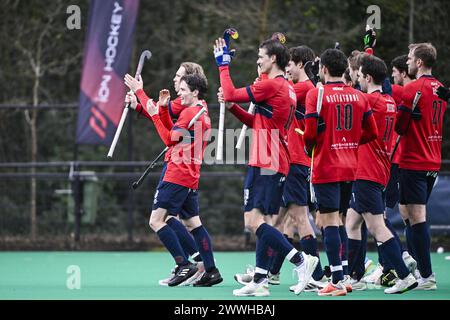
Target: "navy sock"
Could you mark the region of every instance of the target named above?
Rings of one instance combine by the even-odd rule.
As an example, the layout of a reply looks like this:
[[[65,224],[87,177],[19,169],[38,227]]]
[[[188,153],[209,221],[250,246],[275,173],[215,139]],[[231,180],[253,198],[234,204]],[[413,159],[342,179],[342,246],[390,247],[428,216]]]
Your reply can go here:
[[[423,222],[411,226],[411,235],[414,251],[417,257],[418,268],[422,277],[425,278],[429,277],[432,273],[431,261],[430,254],[430,246],[431,242],[429,230],[427,222]]]
[[[259,239],[266,248],[271,247],[278,253],[276,254],[284,258],[294,249],[295,249],[283,235],[275,228],[263,222],[256,231],[256,235],[257,235]],[[301,264],[303,261],[302,255],[297,251],[289,260],[293,263],[297,265]]]
[[[360,262],[358,258],[358,257],[361,247],[362,240],[348,239],[348,240],[348,245],[349,249],[348,253],[349,273],[354,279],[360,280],[362,277],[364,273],[361,273],[361,268],[359,265],[359,268],[355,268],[357,263]]]
[[[395,240],[400,248],[401,252],[405,251],[404,250],[403,246],[397,233],[394,228],[389,219],[385,218],[384,220],[387,227],[391,232],[393,235]]]
[[[406,227],[405,228],[405,235],[407,246],[408,253],[417,261],[416,252],[415,254],[413,243],[412,245],[411,231],[411,227],[408,219],[406,219],[405,222]]]
[[[313,279],[317,281],[321,279],[323,279],[322,278],[324,274],[320,261],[320,259],[317,247],[317,239],[312,236],[311,234],[300,239],[300,243],[302,248],[305,253],[314,256],[319,257],[319,261],[312,275]]]
[[[343,280],[343,270],[339,253],[340,243],[339,228],[335,226],[329,226],[324,228],[324,243],[330,267],[332,274],[332,282],[335,284],[342,280]]]
[[[390,261],[390,262],[400,279],[404,279],[410,273],[403,261],[401,251],[399,246],[395,238],[392,238],[378,246],[384,258],[384,261]]]
[[[194,239],[183,224],[177,219],[175,218],[169,218],[166,223],[169,227],[173,229],[177,236],[184,251],[186,256],[192,256],[198,252],[198,250]]]
[[[284,262],[285,258],[277,253],[275,253],[272,258],[270,264],[270,273],[273,274],[278,274],[280,271]],[[293,239],[288,236],[287,234],[283,234],[283,235],[288,241],[292,246],[293,244]]]
[[[349,275],[348,264],[348,238],[345,226],[339,226],[339,233],[341,241],[340,252],[340,256],[343,268],[343,271],[344,275]]]
[[[215,265],[211,240],[209,235],[206,229],[202,225],[190,231],[192,234],[196,242],[200,254],[205,267],[206,272],[209,272],[215,269]]]
[[[393,269],[394,269],[394,265],[392,264],[390,260],[386,259],[382,251],[381,250],[379,245],[376,239],[374,238],[375,243],[377,247],[378,255],[378,260],[380,264],[383,268],[383,273],[386,273]]]
[[[165,225],[164,227],[157,231],[157,235],[166,248],[172,255],[177,265],[185,265],[189,263],[187,256],[185,254],[175,233],[169,226]]]
[[[264,270],[268,270],[270,268],[271,264],[274,259],[275,253],[273,249],[269,246],[265,244],[263,240],[261,240],[257,233],[256,248],[256,267]]]
[[[364,276],[365,272],[365,262],[367,250],[367,246],[368,232],[365,222],[363,222],[361,226],[361,243],[359,251],[356,256],[356,258],[352,276],[356,279],[360,279]]]

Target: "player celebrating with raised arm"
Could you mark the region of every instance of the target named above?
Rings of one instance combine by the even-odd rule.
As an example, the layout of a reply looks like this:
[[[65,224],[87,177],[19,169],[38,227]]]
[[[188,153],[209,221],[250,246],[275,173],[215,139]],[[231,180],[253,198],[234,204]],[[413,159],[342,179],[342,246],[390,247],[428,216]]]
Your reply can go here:
[[[170,130],[165,127],[160,118],[158,112],[159,105],[168,105],[169,95],[162,97],[156,106],[148,99],[147,104],[147,112],[151,117],[160,137],[167,146],[174,146],[173,150],[162,180],[159,184],[156,192],[150,219],[150,226],[156,233],[173,257],[178,267],[174,276],[169,282],[168,286],[174,286],[183,282],[196,273],[197,267],[189,262],[174,231],[165,222],[166,215],[179,215],[193,235],[205,267],[205,272],[201,278],[192,285],[197,286],[211,286],[222,282],[222,278],[214,262],[211,240],[199,217],[198,198],[198,186],[200,174],[200,168],[206,143],[204,139],[205,133],[211,129],[210,118],[204,113],[192,127],[189,123],[204,107],[201,101],[205,97],[207,86],[204,78],[198,75],[192,74],[183,76],[180,80],[179,92],[181,103],[185,107],[181,112],[178,120]]]
[[[411,241],[420,274],[418,289],[423,290],[437,290],[435,275],[432,271],[430,252],[430,236],[429,229],[426,219],[426,206],[441,165],[441,152],[443,116],[448,103],[437,96],[437,90],[442,84],[432,76],[432,68],[435,63],[437,55],[435,47],[429,43],[410,44],[408,58],[408,73],[415,76],[417,80],[413,81],[405,86],[403,90],[402,102],[397,115],[397,122],[395,128],[398,134],[402,135],[401,139],[403,143],[399,166],[400,190],[400,203],[406,206],[408,221],[411,227]]]
[[[268,79],[243,88],[236,89],[231,79],[228,65],[231,60],[228,47],[222,38],[215,40],[214,51],[216,62],[219,68],[221,85],[225,101],[232,102],[248,102],[252,101],[255,105],[255,115],[250,114],[237,105],[227,104],[228,110],[249,127],[253,129],[253,136],[249,166],[245,182],[244,198],[245,214],[249,216],[249,227],[257,235],[256,267],[253,281],[241,288],[233,291],[234,296],[269,296],[267,281],[267,275],[271,260],[268,251],[276,251],[278,255],[285,257],[295,265],[295,270],[299,278],[299,282],[294,292],[298,294],[303,291],[311,276],[318,262],[318,258],[298,252],[277,229],[265,223],[264,216],[278,211],[280,206],[284,183],[289,170],[289,155],[285,140],[296,105],[296,98],[293,89],[284,77],[285,68],[289,60],[288,49],[278,40],[267,40],[260,44],[257,63],[263,73],[268,74]]]
[[[204,271],[204,267],[194,239],[187,229],[179,220],[176,216],[171,215],[167,215],[166,220],[167,225],[174,230],[186,255],[191,257],[197,264],[198,269],[197,273],[186,281],[181,285],[188,285],[198,280]],[[149,99],[143,89],[143,82],[141,76],[137,79],[128,74],[124,78],[125,83],[139,98],[139,100],[144,104],[136,103],[133,92],[127,95],[128,100],[132,99],[134,103],[130,104],[131,108],[140,114],[152,121],[152,117],[148,113],[146,109],[143,105],[146,105]],[[166,129],[171,130],[173,126],[173,122],[171,117],[178,118],[181,112],[186,107],[181,104],[181,95],[175,99],[170,101],[167,106],[161,105],[159,109],[159,116]],[[202,67],[196,63],[190,62],[182,62],[179,67],[173,79],[174,90],[178,93],[180,88],[180,79],[185,75],[196,74],[203,78],[207,85],[207,81]],[[167,163],[170,159],[173,148],[173,145],[165,154],[164,164],[160,178],[161,181],[166,170]],[[159,284],[166,287],[172,278],[175,270],[172,270],[171,275],[167,278],[160,280]],[[206,102],[202,101],[202,104],[207,107]]]
[[[353,184],[353,195],[346,222],[347,233],[352,243],[357,243],[361,233],[361,225],[364,219],[371,234],[376,238],[383,261],[389,261],[395,269],[399,279],[392,288],[385,289],[385,293],[402,293],[417,287],[417,281],[409,271],[402,259],[400,246],[386,225],[384,219],[385,204],[383,197],[383,192],[389,179],[390,167],[390,150],[396,110],[396,104],[391,96],[381,93],[383,82],[387,74],[387,67],[382,60],[374,56],[367,55],[362,58],[358,77],[362,92],[369,93],[366,95],[377,123],[378,133],[377,139],[358,148],[358,167],[356,175],[356,180]],[[354,248],[356,253],[359,248]]]
[[[339,296],[347,294],[347,287],[341,282],[344,278],[342,265],[339,251],[341,242],[338,228],[340,223],[339,214],[340,209],[347,206],[350,199],[352,182],[356,177],[356,170],[358,161],[357,152],[359,145],[371,141],[377,137],[377,130],[375,121],[366,99],[361,92],[345,85],[342,81],[342,77],[348,65],[346,57],[339,49],[327,49],[320,57],[320,77],[323,84],[323,101],[319,99],[319,89],[314,89],[309,91],[306,98],[306,118],[304,139],[306,152],[310,153],[314,149],[312,181],[320,212],[324,233],[324,243],[332,274],[332,281],[323,289],[318,291],[319,295]]]

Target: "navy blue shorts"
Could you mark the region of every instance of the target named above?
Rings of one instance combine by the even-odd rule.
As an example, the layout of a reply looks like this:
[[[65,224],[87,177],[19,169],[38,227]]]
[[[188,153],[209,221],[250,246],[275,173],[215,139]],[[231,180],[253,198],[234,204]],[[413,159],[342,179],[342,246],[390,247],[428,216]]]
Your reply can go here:
[[[391,166],[390,175],[390,179],[386,188],[386,207],[393,209],[395,206],[399,201],[399,181],[398,164],[392,164]]]
[[[199,215],[198,190],[194,190],[180,185],[164,181],[160,181],[156,192],[154,198],[152,210],[155,210],[159,208],[163,208],[167,210],[169,215],[176,216],[177,214],[180,218],[185,220]]]
[[[341,182],[318,184],[314,184],[314,190],[317,200],[319,210],[321,214],[329,213],[337,211],[345,215],[349,207],[350,199],[351,198],[352,182],[350,181],[348,182]]]
[[[304,206],[308,205],[309,174],[309,167],[297,164],[291,164],[288,176],[287,176],[282,199],[282,206],[286,208],[291,204],[295,204],[299,206]]]
[[[431,193],[438,174],[438,171],[420,171],[404,169],[399,169],[400,191],[400,204],[406,205],[407,204],[427,204],[429,197]]]
[[[356,180],[353,184],[352,192],[351,207],[355,211],[360,214],[366,213],[370,213],[376,215],[380,214],[384,214],[385,208],[384,186],[378,183],[372,181],[364,180]]]
[[[249,166],[247,172],[244,185],[244,211],[247,212],[253,209],[258,209],[265,215],[273,215],[278,213],[280,207],[286,178],[283,174],[260,168]]]

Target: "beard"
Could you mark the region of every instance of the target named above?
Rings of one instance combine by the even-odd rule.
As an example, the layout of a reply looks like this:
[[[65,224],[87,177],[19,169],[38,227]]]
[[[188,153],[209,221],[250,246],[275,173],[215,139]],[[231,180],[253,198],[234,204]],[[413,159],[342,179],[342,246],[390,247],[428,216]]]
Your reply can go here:
[[[417,74],[418,70],[417,66],[413,65],[415,66],[409,65],[408,68],[408,74],[412,76],[414,77],[412,78],[415,78]]]

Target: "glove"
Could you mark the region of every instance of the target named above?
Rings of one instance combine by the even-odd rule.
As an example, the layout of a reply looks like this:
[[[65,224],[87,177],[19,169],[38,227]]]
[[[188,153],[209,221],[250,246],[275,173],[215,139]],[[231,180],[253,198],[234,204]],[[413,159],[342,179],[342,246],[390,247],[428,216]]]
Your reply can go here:
[[[437,92],[436,92],[439,98],[450,103],[450,90],[448,88],[441,86],[437,89]]]
[[[376,44],[376,33],[374,29],[368,28],[370,29],[367,29],[363,40],[364,42],[364,50],[368,49],[369,48],[374,48]]]
[[[216,48],[214,49],[214,53],[216,64],[218,67],[223,66],[227,66],[230,64],[232,57],[232,56],[229,51],[228,46],[227,47],[226,45],[221,48]]]
[[[304,68],[307,75],[309,79],[313,82],[313,83],[315,87],[318,81],[319,83],[320,78],[319,77],[319,65],[320,61],[315,61],[313,62],[309,61],[305,64]]]

